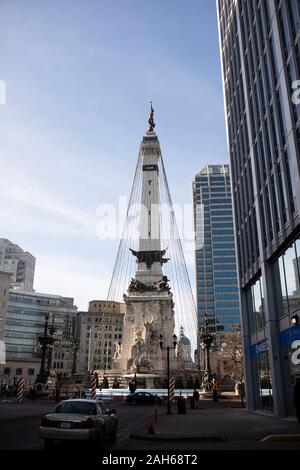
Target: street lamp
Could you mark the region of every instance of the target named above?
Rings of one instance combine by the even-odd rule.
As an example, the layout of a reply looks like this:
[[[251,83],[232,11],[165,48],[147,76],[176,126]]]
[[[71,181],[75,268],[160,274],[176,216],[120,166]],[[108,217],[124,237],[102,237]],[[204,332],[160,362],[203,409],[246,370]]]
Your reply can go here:
[[[211,346],[213,342],[213,335],[209,333],[205,334],[204,334],[202,338],[203,343],[206,353],[206,369],[209,374],[211,373],[210,356],[210,352]]]
[[[80,342],[79,338],[75,337],[72,338],[73,350],[73,354],[72,371],[72,375],[75,375],[76,373],[76,363],[77,357],[78,347],[80,343]]]
[[[60,341],[58,338],[54,338],[54,335],[57,329],[54,325],[54,315],[52,318],[52,323],[48,328],[49,333],[48,338],[48,352],[47,371],[47,379],[49,375],[51,367],[52,359],[52,354],[53,348],[58,346],[60,345]]]
[[[170,356],[169,358],[170,349],[174,349],[175,350],[177,343],[177,337],[175,333],[173,336],[173,346],[168,346],[164,347],[163,345],[164,339],[162,333],[159,337],[159,342],[161,350],[166,350],[167,352],[167,372],[168,392],[167,411],[167,415],[172,413],[171,409],[170,394]]]
[[[205,352],[205,370],[203,378],[201,387],[203,388],[201,389],[206,389],[210,381],[211,375],[210,353],[210,351],[213,341],[213,336],[208,330],[208,321],[206,317],[204,324],[205,324],[204,331],[201,336],[202,341],[201,345]]]
[[[97,363],[96,356],[97,358],[97,348],[96,350],[94,346],[93,348],[94,339],[96,339],[96,337],[98,330],[98,326],[90,325],[90,327],[88,331],[89,335],[88,356],[88,371],[89,373],[93,373],[93,371],[96,367],[95,362]]]
[[[41,362],[39,374],[37,376],[36,381],[38,382],[45,383],[46,381],[46,372],[45,365],[46,357],[47,345],[48,347],[47,341],[48,325],[49,315],[47,315],[45,319],[44,330],[44,335],[39,337],[39,342],[41,346]]]
[[[47,314],[45,319],[44,330],[44,335],[39,337],[39,342],[41,346],[41,362],[39,374],[38,374],[36,379],[36,383],[40,383],[45,384],[48,378],[50,372],[52,355],[52,349],[55,345],[53,336],[57,328],[54,325],[54,316],[52,319],[52,324],[53,325],[49,326],[49,314]],[[47,364],[47,369],[46,366],[46,358],[48,347],[49,349]]]

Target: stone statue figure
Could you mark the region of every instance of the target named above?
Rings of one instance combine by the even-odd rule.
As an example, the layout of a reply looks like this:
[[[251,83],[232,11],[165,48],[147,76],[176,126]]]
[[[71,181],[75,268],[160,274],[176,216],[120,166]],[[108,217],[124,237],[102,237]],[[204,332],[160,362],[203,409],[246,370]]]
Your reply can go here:
[[[154,128],[155,128],[154,117],[154,110],[152,104],[152,102],[150,102],[151,104],[150,113],[148,121],[149,127],[148,132],[153,132]]]
[[[153,316],[150,321],[143,323],[145,324],[146,334],[145,338],[146,340],[145,342],[148,350],[150,353],[154,353],[157,349],[159,342],[159,330],[160,328],[157,320]]]
[[[148,373],[152,373],[154,370],[154,369],[151,364],[151,360],[148,359],[144,356],[140,356],[142,357],[137,357],[135,360],[130,363],[130,367],[132,372]]]
[[[132,347],[132,352],[131,356],[133,360],[137,358],[138,357],[140,357],[143,352],[145,348],[145,344],[143,339],[142,336],[142,330],[140,326],[137,326],[135,329],[135,334],[134,343]]]
[[[118,359],[120,357],[121,353],[121,344],[119,342],[115,342],[115,352],[113,358],[114,359]]]

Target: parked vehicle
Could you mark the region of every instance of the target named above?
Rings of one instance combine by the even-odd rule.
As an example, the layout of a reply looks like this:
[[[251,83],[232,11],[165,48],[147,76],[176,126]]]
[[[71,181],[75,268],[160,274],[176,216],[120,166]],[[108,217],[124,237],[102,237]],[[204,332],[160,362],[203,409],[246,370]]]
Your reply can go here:
[[[127,403],[139,405],[143,405],[152,404],[150,405],[158,404],[162,404],[162,398],[152,394],[148,392],[137,392],[126,396],[125,401]]]
[[[69,441],[73,440],[92,441],[97,445],[102,446],[105,438],[108,437],[115,439],[117,435],[118,422],[115,410],[108,408],[101,400],[79,399],[73,399],[60,402],[54,409],[53,412],[43,417],[39,430],[39,437],[44,440],[45,448],[51,448],[56,441]]]

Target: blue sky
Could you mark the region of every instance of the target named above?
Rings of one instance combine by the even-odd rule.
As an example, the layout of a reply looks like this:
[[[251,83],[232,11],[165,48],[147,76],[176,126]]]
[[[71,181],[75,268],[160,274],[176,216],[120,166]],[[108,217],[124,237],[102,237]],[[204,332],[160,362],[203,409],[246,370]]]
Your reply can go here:
[[[78,308],[85,309],[90,299],[105,298],[119,242],[98,240],[96,233],[96,207],[103,203],[117,204],[119,195],[129,195],[141,137],[145,131],[150,100],[154,102],[156,127],[163,153],[173,201],[180,204],[192,202],[192,178],[207,163],[227,162],[227,153],[216,12],[214,0],[154,0],[150,2],[143,0],[52,0],[0,0],[0,80],[6,81],[7,105],[0,105],[0,229],[0,237],[9,238],[34,254],[37,259],[35,287],[38,291],[75,297]],[[193,273],[192,257],[189,257],[189,269]]]

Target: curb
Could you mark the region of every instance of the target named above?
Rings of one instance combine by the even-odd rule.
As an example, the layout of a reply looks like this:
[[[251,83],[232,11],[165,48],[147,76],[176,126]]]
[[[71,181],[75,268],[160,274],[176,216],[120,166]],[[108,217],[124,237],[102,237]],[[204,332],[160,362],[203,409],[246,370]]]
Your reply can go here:
[[[175,434],[159,433],[155,434],[139,433],[132,433],[129,437],[135,440],[155,441],[168,442],[203,442],[226,442],[226,439],[219,436],[207,436],[191,435]]]
[[[265,437],[260,441],[262,442],[300,442],[300,434],[272,434],[274,435],[269,435]]]

